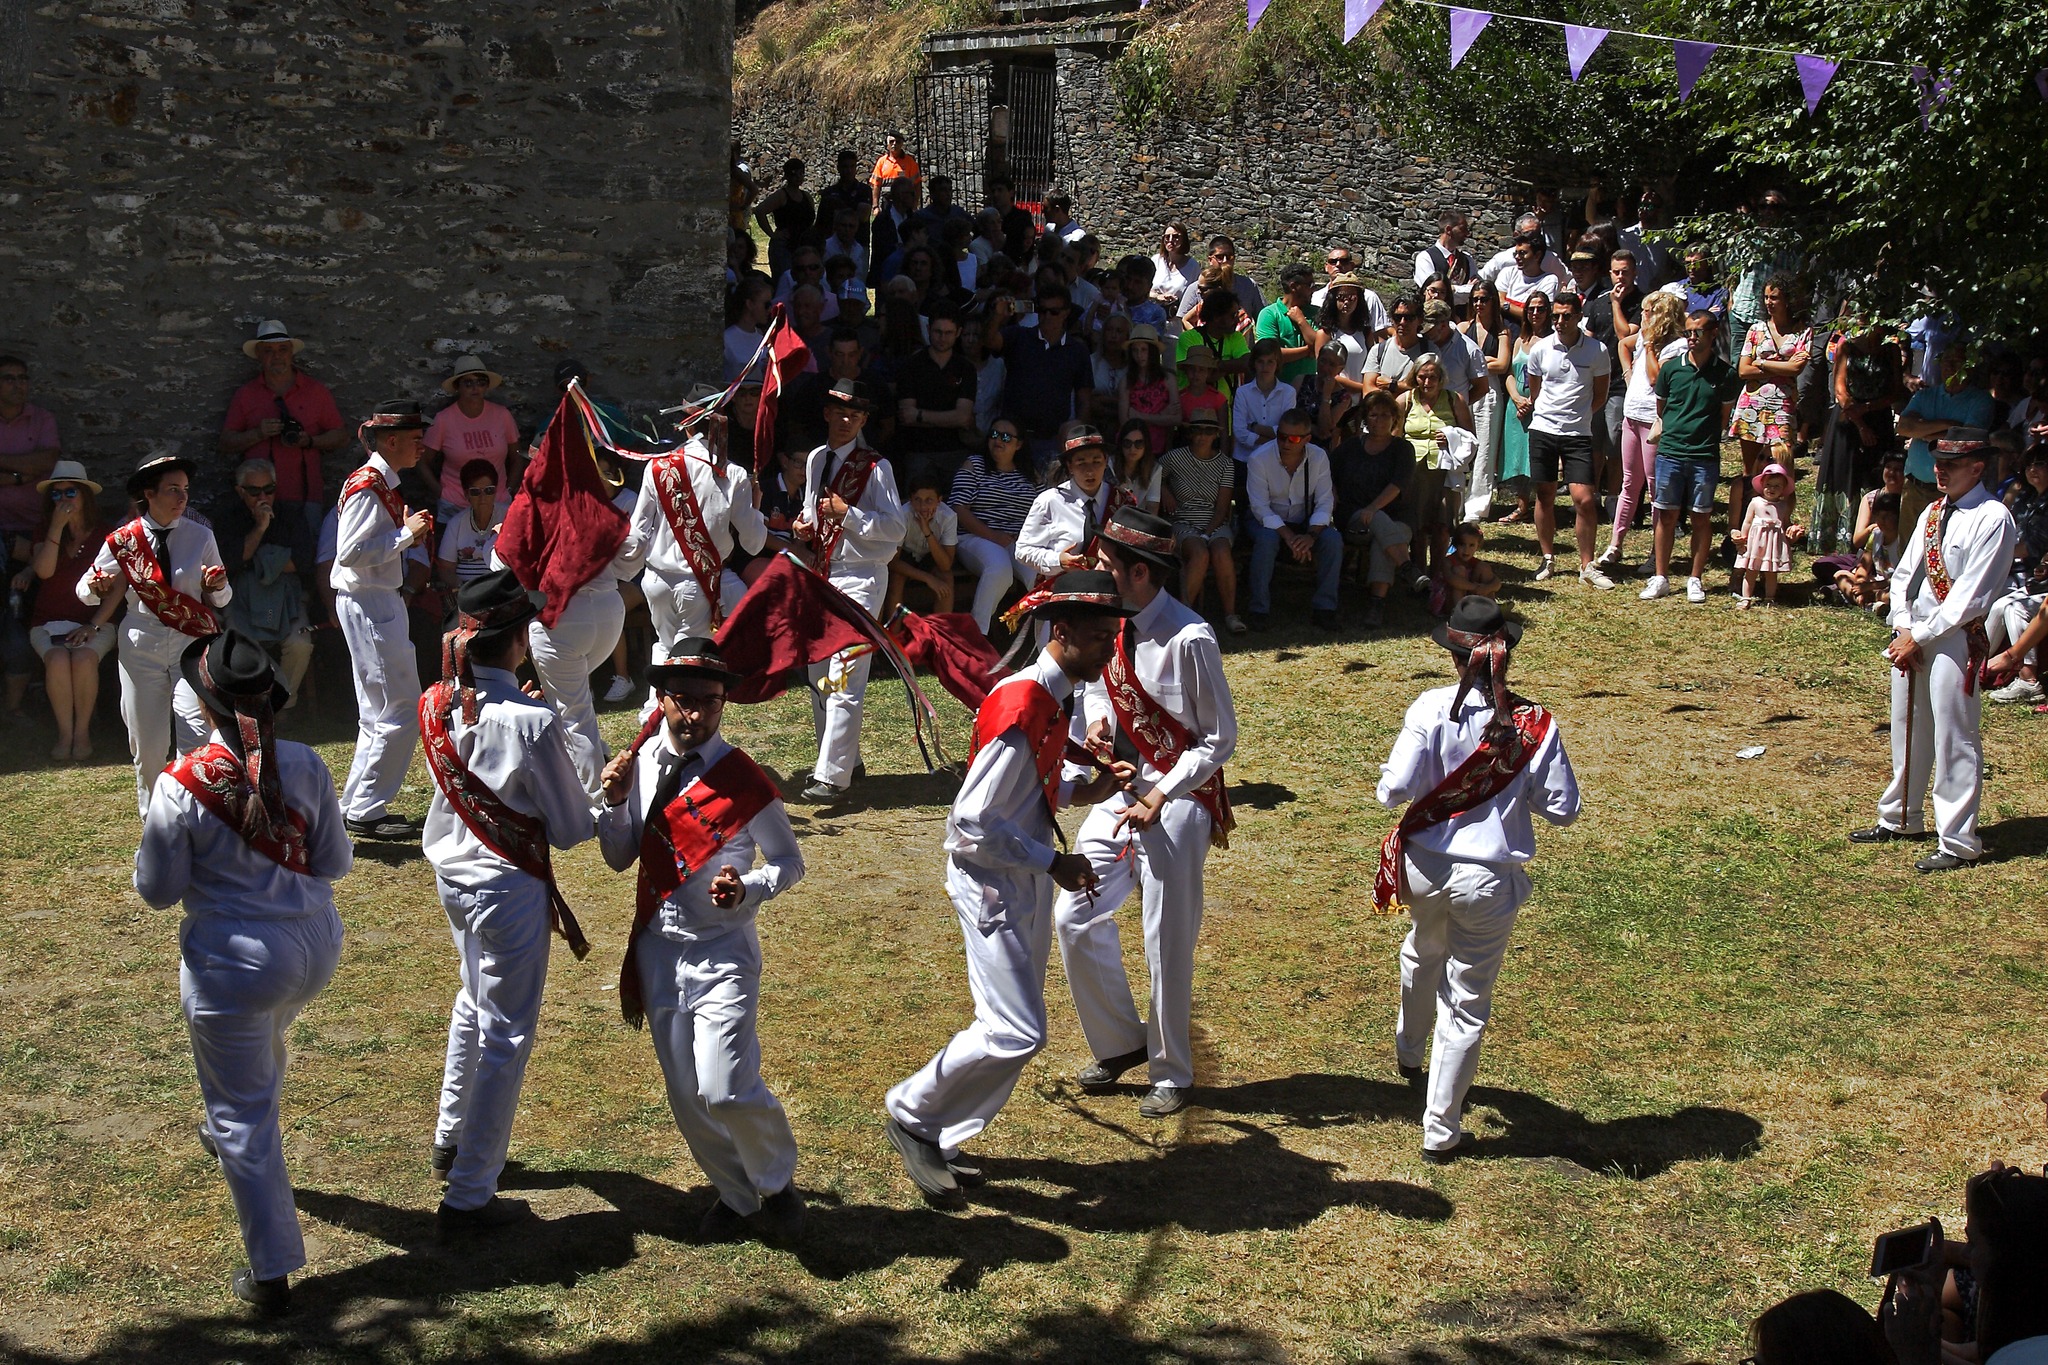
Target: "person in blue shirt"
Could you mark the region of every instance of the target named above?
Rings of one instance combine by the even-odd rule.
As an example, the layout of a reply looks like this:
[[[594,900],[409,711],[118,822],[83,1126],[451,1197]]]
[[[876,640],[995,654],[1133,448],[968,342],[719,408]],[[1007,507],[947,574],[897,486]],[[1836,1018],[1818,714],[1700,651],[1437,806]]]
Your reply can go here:
[[[1967,361],[1964,340],[1960,335],[1953,337],[1938,358],[1940,384],[1920,388],[1906,404],[1896,425],[1897,435],[1907,439],[1906,487],[1901,496],[1901,526],[1909,535],[1920,515],[1936,496],[1933,442],[1953,427],[1989,428],[1994,413],[1991,394],[1975,386]]]

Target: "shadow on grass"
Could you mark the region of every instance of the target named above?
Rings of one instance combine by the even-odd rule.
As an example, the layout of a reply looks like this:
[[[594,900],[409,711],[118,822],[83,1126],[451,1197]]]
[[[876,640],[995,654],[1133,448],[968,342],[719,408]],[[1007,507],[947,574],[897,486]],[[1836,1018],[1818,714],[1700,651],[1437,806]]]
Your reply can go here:
[[[1563,1365],[1583,1361],[1613,1362],[1660,1361],[1672,1357],[1672,1347],[1657,1333],[1642,1329],[1610,1328],[1579,1331],[1556,1331],[1495,1338],[1468,1336],[1455,1341],[1414,1346],[1395,1352],[1365,1358],[1374,1365]]]
[[[2025,816],[2006,819],[1980,826],[1979,832],[1985,844],[1984,862],[1999,862],[2048,854],[2048,816]]]
[[[790,778],[784,782],[784,798],[797,812],[808,811],[826,817],[850,816],[865,811],[886,811],[950,805],[960,786],[961,773],[943,768],[930,773],[881,774],[862,777],[855,781],[843,796],[833,801],[812,804],[801,799],[799,792],[806,783]]]
[[[1557,1158],[1592,1171],[1645,1180],[1681,1162],[1713,1159],[1738,1160],[1756,1153],[1762,1137],[1762,1123],[1746,1113],[1717,1107],[1692,1106],[1667,1114],[1633,1115],[1611,1120],[1595,1120],[1526,1092],[1477,1085],[1469,1092],[1468,1106],[1495,1109],[1508,1127],[1504,1134],[1479,1138],[1470,1149],[1471,1158]],[[1333,1074],[1301,1074],[1226,1088],[1197,1088],[1195,1101],[1216,1111],[1247,1115],[1278,1115],[1294,1126],[1315,1128],[1362,1121],[1421,1120],[1422,1096],[1402,1083]]]

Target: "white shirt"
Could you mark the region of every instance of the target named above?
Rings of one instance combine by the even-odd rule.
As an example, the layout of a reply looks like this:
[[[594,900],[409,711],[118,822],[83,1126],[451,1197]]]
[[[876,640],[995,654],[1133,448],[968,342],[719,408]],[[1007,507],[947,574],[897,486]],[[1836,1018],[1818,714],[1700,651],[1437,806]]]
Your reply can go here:
[[[1535,276],[1524,275],[1511,249],[1495,254],[1480,271],[1480,277],[1490,280],[1505,299],[1520,304],[1539,289],[1554,300],[1560,292],[1576,291],[1576,285],[1568,270],[1554,253],[1546,253]]]
[[[1277,431],[1280,418],[1298,404],[1294,386],[1277,381],[1270,393],[1262,391],[1256,383],[1248,381],[1238,386],[1232,398],[1232,429],[1235,440],[1233,452],[1240,461],[1248,460],[1250,452],[1270,439],[1252,432],[1254,423]]]
[[[754,503],[750,476],[738,465],[728,461],[714,468],[714,456],[701,437],[691,436],[682,452],[662,457],[663,462],[682,462],[708,535],[722,562],[730,558],[736,543],[749,554],[760,554],[766,542],[766,521]],[[695,581],[695,571],[684,556],[665,515],[652,469],[644,477],[633,509],[629,538],[645,546],[645,566],[669,582]]]
[[[1658,416],[1656,395],[1648,371],[1648,349],[1639,341],[1635,349],[1635,359],[1626,390],[1624,401],[1624,416],[1629,419],[1652,423]],[[1686,349],[1686,344],[1682,337],[1668,342],[1658,355],[1660,365]]]
[[[225,582],[219,590],[209,592],[202,589],[202,574],[206,567],[224,567],[212,530],[183,516],[164,528],[145,512],[141,518],[145,531],[166,530],[169,562],[158,561],[171,587],[215,608],[225,607],[232,599],[232,587]],[[79,580],[74,593],[87,607],[98,607],[114,581],[126,582],[109,537],[102,545],[89,572]],[[146,609],[131,584],[125,593],[129,622],[164,631],[172,630]],[[147,533],[144,538],[152,553],[156,553],[156,536]],[[93,590],[96,582],[105,585],[98,591]]]
[[[828,262],[835,256],[844,255],[855,264],[855,280],[864,279],[867,272],[867,251],[857,240],[852,242],[842,242],[835,236],[829,236],[822,247],[822,260]]]
[[[366,488],[345,499],[337,509],[336,545],[329,585],[338,592],[353,593],[374,590],[396,591],[404,582],[406,553],[414,544],[413,532],[401,522],[394,524],[381,499]],[[372,453],[364,464],[377,470],[388,489],[397,490],[398,474],[380,454]]]
[[[1535,342],[1528,350],[1525,373],[1540,380],[1529,425],[1531,430],[1557,435],[1588,436],[1591,430],[1591,413],[1596,383],[1607,375],[1609,362],[1604,345],[1583,331],[1578,342],[1567,349],[1556,332]]]
[[[1140,762],[1139,794],[1160,789],[1167,800],[1183,796],[1209,779],[1232,756],[1238,736],[1237,720],[1214,629],[1196,612],[1162,589],[1130,622],[1132,667],[1145,690],[1191,733],[1191,739],[1172,769],[1162,772],[1148,762]],[[1115,728],[1115,716],[1104,684],[1099,681],[1085,685],[1081,709],[1086,726],[1106,717]]]
[[[1896,631],[1906,631],[1924,647],[1938,645],[1968,623],[1983,618],[2003,591],[2012,563],[2018,533],[2013,517],[2001,501],[1991,497],[1981,481],[1956,502],[1941,537],[1942,558],[1952,584],[1946,601],[1939,601],[1926,573],[1927,513],[1923,513],[1911,528],[1906,549],[1892,573],[1888,624]]]
[[[1533,758],[1499,795],[1449,820],[1417,831],[1407,839],[1408,845],[1462,861],[1488,863],[1528,863],[1535,852],[1532,810],[1557,826],[1571,823],[1582,809],[1579,787],[1561,741],[1560,726],[1554,721]],[[1453,685],[1425,691],[1408,709],[1393,749],[1382,769],[1376,795],[1382,805],[1393,807],[1425,796],[1478,748],[1493,712],[1490,700],[1476,690],[1469,692],[1455,718],[1449,712],[1457,687]]]
[[[1014,726],[988,742],[974,757],[947,817],[944,845],[951,860],[971,875],[1016,872],[1045,875],[1054,855],[1055,829],[1038,776],[1035,751]],[[1030,667],[998,684],[998,688],[1040,684],[1060,703],[1067,703],[1075,684],[1043,649]],[[1072,784],[1062,779],[1059,800],[1064,807],[1070,797]]]
[[[475,725],[465,723],[459,698],[449,723],[454,748],[469,772],[513,810],[542,819],[548,844],[557,849],[568,849],[592,837],[594,825],[590,799],[572,761],[559,715],[551,705],[525,697],[513,672],[474,665],[479,707]],[[468,891],[533,883],[533,879],[479,841],[434,783],[421,843],[437,878]]]
[[[860,565],[883,566],[894,557],[904,538],[907,517],[888,462],[877,457],[860,498],[848,507],[843,523],[843,531],[833,551],[831,569]],[[854,448],[857,442],[838,448],[822,445],[813,450],[807,460],[803,516],[815,527],[818,523],[817,502]]]
[[[1187,289],[1198,281],[1202,267],[1202,263],[1192,256],[1185,257],[1178,265],[1169,264],[1162,253],[1154,253],[1151,258],[1154,271],[1152,290],[1154,294],[1171,291],[1176,298],[1183,298]]]
[[[664,899],[652,923],[655,931],[676,942],[709,939],[752,922],[760,905],[794,886],[804,876],[804,864],[786,808],[780,799],[773,799],[743,829],[730,837],[716,856],[694,871]],[[620,805],[606,806],[597,819],[600,848],[608,865],[619,872],[631,867],[638,857],[648,815],[662,778],[678,765],[689,762],[678,791],[686,790],[734,748],[717,733],[688,755],[679,751],[665,722],[636,757],[631,793]],[[709,887],[728,863],[740,874],[743,891],[737,904],[723,908],[713,901]],[[766,861],[756,869],[757,853]]]
[[[1267,442],[1252,453],[1247,474],[1247,493],[1253,517],[1273,531],[1285,526],[1321,528],[1332,524],[1334,491],[1327,453],[1319,446],[1309,442],[1302,463],[1291,473],[1281,463],[1277,442]]]
[[[229,918],[275,920],[334,910],[332,883],[349,872],[354,858],[330,772],[318,754],[305,744],[277,739],[274,752],[286,807],[305,818],[309,873],[294,873],[253,848],[166,771],[156,778],[134,862],[134,889],[147,904],[162,910],[183,899],[188,915],[213,914]],[[211,743],[223,743],[218,730],[210,736]]]
[[[1416,286],[1421,287],[1439,272],[1429,247],[1415,253],[1413,279]],[[1462,306],[1469,303],[1474,284],[1479,275],[1479,268],[1475,260],[1472,278],[1462,284],[1450,282],[1454,303]],[[1446,266],[1442,272],[1449,283],[1450,266],[1454,263],[1455,255],[1453,249],[1445,247],[1440,238],[1432,245],[1445,254]]]
[[[1425,332],[1421,338],[1422,342],[1433,349],[1443,364],[1446,374],[1445,390],[1458,393],[1473,401],[1483,396],[1482,387],[1490,379],[1484,358],[1479,349],[1466,335],[1453,325],[1444,339],[1439,341]]]
[[[494,517],[481,531],[476,527],[472,512],[465,511],[449,521],[440,541],[438,558],[454,563],[459,582],[466,582],[488,572],[499,531],[499,524]]]
[[[941,501],[931,519],[932,530],[939,544],[950,547],[958,545],[958,518],[953,508]],[[931,549],[915,515],[906,511],[906,528],[902,547],[905,554],[914,559],[922,560],[930,555]]]
[[[1041,492],[1033,503],[1018,534],[1013,557],[1037,569],[1042,576],[1061,572],[1061,552],[1082,550],[1087,526],[1087,507],[1090,500],[1068,480]],[[1098,528],[1108,520],[1107,506],[1111,488],[1107,478],[1093,497]]]
[[[750,383],[761,383],[765,373],[766,356],[757,362],[755,358],[765,333],[759,331],[750,331],[737,324],[724,328],[722,373],[724,384],[731,385],[744,374]]]

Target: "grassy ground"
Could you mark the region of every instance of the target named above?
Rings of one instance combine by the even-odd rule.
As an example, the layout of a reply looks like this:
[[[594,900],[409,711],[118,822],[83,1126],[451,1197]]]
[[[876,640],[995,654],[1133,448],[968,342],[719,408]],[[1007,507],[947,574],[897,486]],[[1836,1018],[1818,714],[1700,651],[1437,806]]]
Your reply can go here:
[[[711,1195],[670,1123],[648,1041],[620,1024],[612,985],[632,890],[586,846],[563,859],[566,888],[598,948],[585,964],[558,955],[506,1181],[547,1219],[513,1244],[455,1253],[434,1245],[426,1156],[454,963],[426,865],[393,853],[365,857],[336,890],[350,935],[336,982],[302,1017],[285,1102],[286,1145],[312,1258],[288,1323],[247,1324],[222,1288],[241,1254],[226,1190],[192,1138],[197,1095],[176,1006],[176,917],[145,910],[127,887],[135,829],[126,767],[12,773],[0,811],[0,1322],[16,1358],[187,1361],[1540,1361],[1734,1360],[1746,1319],[1790,1290],[1832,1284],[1872,1302],[1862,1270],[1873,1233],[1955,1208],[1963,1176],[1993,1156],[2040,1160],[2048,938],[2037,909],[2048,743],[2032,714],[1988,707],[1990,864],[1933,881],[1914,876],[1909,851],[1847,847],[1842,832],[1868,819],[1886,768],[1879,626],[1820,607],[1755,614],[1528,581],[1525,537],[1497,548],[1532,627],[1516,663],[1521,686],[1557,709],[1587,798],[1577,826],[1545,834],[1472,1102],[1479,1158],[1438,1170],[1418,1159],[1418,1105],[1393,1074],[1390,1039],[1401,923],[1369,911],[1374,843],[1389,824],[1370,787],[1407,701],[1449,674],[1411,605],[1381,637],[1272,634],[1228,656],[1244,733],[1230,772],[1243,822],[1230,850],[1213,857],[1197,987],[1199,1106],[1164,1125],[1138,1119],[1135,1095],[1084,1098],[1068,1079],[1086,1055],[1054,961],[1052,1043],[979,1147],[994,1181],[962,1216],[922,1208],[880,1137],[880,1096],[967,1018],[968,1005],[937,845],[948,784],[915,772],[899,688],[873,688],[867,810],[798,819],[811,876],[763,915],[765,1071],[792,1114],[814,1221],[797,1251],[693,1246],[687,1237]],[[801,696],[730,716],[733,735],[783,774],[809,761],[808,718]],[[300,727],[342,769],[341,723]],[[424,808],[417,766],[400,808]]]

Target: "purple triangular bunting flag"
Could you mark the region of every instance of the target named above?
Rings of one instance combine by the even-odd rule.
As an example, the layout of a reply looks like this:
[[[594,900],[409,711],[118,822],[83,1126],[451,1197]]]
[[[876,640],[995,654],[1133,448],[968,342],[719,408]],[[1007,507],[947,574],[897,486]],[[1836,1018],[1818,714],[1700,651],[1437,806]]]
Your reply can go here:
[[[1467,54],[1476,39],[1494,16],[1489,12],[1453,7],[1450,11],[1449,21],[1450,39],[1449,66],[1455,69]]]
[[[1608,35],[1608,29],[1566,24],[1564,28],[1571,78],[1575,82],[1579,80],[1587,62]]]
[[[1803,53],[1795,55],[1795,64],[1805,98],[1806,107],[1809,115],[1813,114],[1836,73],[1839,63],[1817,56]]]
[[[1270,0],[1248,0],[1247,17],[1247,32],[1254,30],[1268,7]]]
[[[1674,39],[1673,46],[1680,102],[1686,100],[1717,49],[1718,44]]]
[[[1932,111],[1945,103],[1955,84],[1953,77],[1946,68],[1931,73],[1924,65],[1916,64],[1911,69],[1910,78],[1919,91],[1920,119],[1924,133],[1929,129]]]
[[[1348,44],[1356,37],[1384,4],[1385,0],[1345,0],[1343,41]]]

